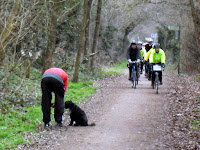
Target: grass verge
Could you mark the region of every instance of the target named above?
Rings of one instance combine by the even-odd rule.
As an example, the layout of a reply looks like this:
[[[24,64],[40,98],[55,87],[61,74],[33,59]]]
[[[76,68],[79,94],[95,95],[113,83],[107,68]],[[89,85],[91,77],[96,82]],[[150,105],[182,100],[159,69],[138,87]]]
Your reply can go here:
[[[10,109],[8,113],[4,114],[0,113],[0,130],[1,128],[0,137],[0,150],[6,149],[10,149],[15,148],[20,144],[28,142],[24,140],[23,135],[28,132],[32,132],[36,131],[38,124],[41,124],[42,119],[42,115],[41,106],[39,105],[34,105],[36,106],[28,107],[24,107],[20,110]],[[76,103],[86,100],[97,90],[94,86],[93,88],[93,82],[89,81],[85,81],[87,82],[73,83],[69,83],[68,89],[66,92],[65,97],[65,101],[70,100],[71,100]]]
[[[8,106],[11,104],[6,104],[6,109],[2,106],[1,109],[5,109],[4,111],[0,110],[0,150],[9,149],[13,149],[17,147],[18,145],[23,144],[28,142],[30,141],[25,141],[24,137],[25,133],[31,132],[35,132],[39,124],[42,124],[42,113],[40,104],[41,100],[40,81],[41,75],[39,71],[35,69],[31,70],[31,79],[26,79],[28,80],[24,82],[25,86],[25,91],[24,88],[20,97],[26,92],[28,96],[29,94],[29,100],[31,97],[31,101],[35,101],[36,102],[32,103],[28,102],[27,106],[25,107],[20,108],[16,108],[12,106]],[[87,100],[91,95],[95,93],[96,89],[93,85],[93,81],[86,81],[82,82],[75,83],[69,82],[68,88],[65,95],[65,101],[71,100],[72,101],[76,103]],[[107,75],[117,74],[121,74],[124,72],[124,68],[126,67],[127,62],[123,62],[123,63],[115,65],[113,65],[113,67],[107,69],[101,73],[100,73],[102,76]],[[17,81],[18,80],[19,80],[17,76],[15,76]],[[1,98],[1,101],[7,101],[5,100]],[[31,86],[31,91],[30,89]],[[36,96],[35,100],[34,99]]]
[[[125,61],[119,64],[116,64],[109,68],[106,68],[103,72],[104,75],[121,74],[125,73],[124,72],[124,68],[125,69],[127,65],[127,61]]]

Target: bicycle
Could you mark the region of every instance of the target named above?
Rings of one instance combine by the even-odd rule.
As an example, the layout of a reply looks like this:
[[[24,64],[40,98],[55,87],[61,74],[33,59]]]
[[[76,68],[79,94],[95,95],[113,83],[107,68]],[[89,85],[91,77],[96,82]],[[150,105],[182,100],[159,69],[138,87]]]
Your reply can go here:
[[[139,76],[138,71],[139,67],[138,66],[139,62],[137,61],[131,61],[130,63],[129,61],[129,65],[133,65],[132,70],[131,78],[132,84],[132,88],[136,89],[136,86],[138,83]],[[136,72],[136,68],[137,66],[137,70]]]
[[[152,84],[153,89],[157,89],[156,90],[157,95],[159,92],[158,91],[159,87],[158,89],[159,85],[159,73],[163,71],[163,69],[161,65],[162,64],[154,64],[152,67],[152,74],[155,73],[155,78],[154,85],[152,82]]]

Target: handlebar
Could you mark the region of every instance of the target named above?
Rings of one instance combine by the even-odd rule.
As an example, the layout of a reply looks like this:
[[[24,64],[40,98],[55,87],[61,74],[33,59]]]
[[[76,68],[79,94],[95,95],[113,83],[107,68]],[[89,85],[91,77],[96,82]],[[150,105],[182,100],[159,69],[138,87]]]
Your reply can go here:
[[[131,64],[136,64],[140,62],[137,61],[132,61],[127,63]]]

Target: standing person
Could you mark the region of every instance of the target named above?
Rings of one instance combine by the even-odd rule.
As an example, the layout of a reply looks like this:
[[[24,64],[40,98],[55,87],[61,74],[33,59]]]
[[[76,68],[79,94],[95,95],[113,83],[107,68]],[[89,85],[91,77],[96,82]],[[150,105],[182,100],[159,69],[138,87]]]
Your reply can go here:
[[[127,50],[127,56],[126,54],[128,62],[134,61],[138,60],[136,61],[140,61],[140,54],[141,56],[140,51],[137,47],[137,45],[136,41],[132,41],[130,46]],[[131,80],[131,78],[132,70],[133,66],[129,65],[129,80]],[[136,65],[136,71],[138,74],[138,69]]]
[[[65,108],[64,99],[64,95],[68,85],[68,75],[62,69],[58,68],[51,68],[47,70],[43,74],[41,82],[42,96],[42,105],[43,119],[44,125],[45,127],[49,127],[49,123],[51,120],[50,114],[51,112],[51,107],[52,95],[52,91],[55,95],[55,104],[54,117],[57,124],[57,126],[62,127],[62,116],[64,112],[64,106]]]
[[[140,67],[141,71],[140,74],[142,74],[143,70],[143,61],[146,54],[146,52],[145,48],[142,47],[143,43],[140,41],[138,41],[137,46],[140,51],[141,55],[141,63],[140,61],[141,65],[141,69]]]

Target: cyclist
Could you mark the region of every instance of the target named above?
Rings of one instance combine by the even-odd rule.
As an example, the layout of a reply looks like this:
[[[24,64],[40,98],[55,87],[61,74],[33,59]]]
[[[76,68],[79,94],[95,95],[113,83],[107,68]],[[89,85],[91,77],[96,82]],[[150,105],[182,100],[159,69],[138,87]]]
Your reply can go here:
[[[153,39],[152,38],[148,38],[147,40],[147,44],[145,46],[146,52],[147,52],[152,48],[153,44]]]
[[[140,67],[141,71],[140,74],[142,74],[143,70],[143,61],[146,54],[146,51],[144,47],[142,47],[143,43],[140,41],[138,41],[137,46],[140,51],[141,55],[141,63],[140,61],[141,65],[141,69]]]
[[[146,53],[144,61],[146,67],[148,79],[149,81],[151,78],[151,66],[149,62],[149,58],[151,53],[153,49],[152,47],[148,52],[149,53]]]
[[[126,56],[129,63],[132,61],[140,61],[140,54],[141,56],[140,51],[137,47],[137,44],[135,40],[134,39],[131,43],[130,47],[127,49],[127,55]],[[129,80],[131,80],[132,68],[134,67],[132,65],[128,65],[129,71]],[[137,69],[138,71],[137,67],[138,68],[136,64],[136,68],[135,66],[136,70],[138,76],[138,72]]]
[[[145,46],[146,53],[147,53],[152,49],[153,43],[153,39],[151,38],[147,38],[146,42],[147,40],[147,44]],[[151,75],[150,70],[150,66],[148,58],[147,61],[145,58],[144,63],[145,63],[146,75],[148,75],[148,79],[150,80],[150,75],[151,77],[150,73]]]
[[[157,64],[161,64],[162,67],[165,67],[165,58],[166,60],[165,52],[160,48],[160,44],[159,43],[155,43],[157,44],[154,44],[154,47],[150,55],[149,62],[152,64],[150,65]],[[162,79],[162,72],[163,71],[159,72],[159,78],[161,86],[163,84]],[[155,72],[153,72],[152,75],[152,85],[154,84],[155,78]]]

